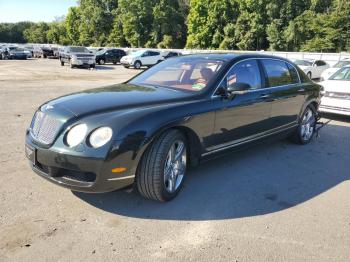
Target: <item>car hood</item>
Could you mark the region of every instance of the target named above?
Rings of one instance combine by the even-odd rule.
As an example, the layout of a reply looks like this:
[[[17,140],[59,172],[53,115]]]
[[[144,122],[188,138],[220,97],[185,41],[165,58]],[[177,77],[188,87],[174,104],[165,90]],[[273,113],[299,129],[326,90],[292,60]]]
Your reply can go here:
[[[141,86],[126,84],[117,84],[110,86],[88,90],[68,95],[52,100],[45,104],[46,107],[63,109],[69,111],[77,117],[111,111],[129,109],[134,109],[151,106],[156,106],[158,105],[181,101],[192,96],[193,94],[161,87]]]
[[[323,86],[325,91],[329,92],[346,93],[350,94],[350,81],[332,80],[329,80],[325,81],[318,83]]]

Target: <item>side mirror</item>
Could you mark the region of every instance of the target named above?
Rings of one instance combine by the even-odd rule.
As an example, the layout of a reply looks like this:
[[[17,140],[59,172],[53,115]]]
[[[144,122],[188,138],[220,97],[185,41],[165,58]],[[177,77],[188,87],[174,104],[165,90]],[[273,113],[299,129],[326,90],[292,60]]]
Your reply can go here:
[[[251,87],[248,83],[238,82],[237,82],[230,85],[226,88],[226,95],[228,99],[232,99],[235,95],[240,95],[248,93],[249,89],[251,89]]]

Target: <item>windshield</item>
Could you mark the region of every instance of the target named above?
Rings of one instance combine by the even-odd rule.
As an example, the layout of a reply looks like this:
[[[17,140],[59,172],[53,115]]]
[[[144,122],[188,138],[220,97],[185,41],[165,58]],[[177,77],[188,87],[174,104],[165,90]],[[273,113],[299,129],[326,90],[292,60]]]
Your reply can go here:
[[[312,62],[304,60],[296,60],[293,62],[297,65],[302,66],[312,66]]]
[[[89,53],[89,50],[87,48],[83,47],[70,47],[70,51],[72,52],[79,53]]]
[[[105,49],[98,51],[97,50],[96,55],[100,55],[105,53],[107,50],[103,50]]]
[[[153,67],[131,80],[129,83],[137,85],[146,85],[167,87],[176,89],[193,91],[194,92],[198,92],[204,89],[222,66],[223,62],[222,60],[207,59],[204,57],[197,58],[189,57],[184,57],[167,60]]]
[[[336,63],[333,67],[336,68],[341,68],[347,65],[350,65],[350,60],[348,61],[340,61]]]
[[[330,77],[329,79],[334,80],[350,81],[350,67],[347,67],[343,68],[339,70]]]

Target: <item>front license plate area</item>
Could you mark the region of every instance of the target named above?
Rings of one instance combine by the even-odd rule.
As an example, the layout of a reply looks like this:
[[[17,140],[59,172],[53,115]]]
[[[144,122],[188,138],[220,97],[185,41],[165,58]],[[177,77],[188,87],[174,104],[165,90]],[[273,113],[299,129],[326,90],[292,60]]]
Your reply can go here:
[[[36,165],[36,150],[35,148],[28,145],[26,145],[25,148],[25,153],[26,157],[30,160],[29,161],[35,165]]]

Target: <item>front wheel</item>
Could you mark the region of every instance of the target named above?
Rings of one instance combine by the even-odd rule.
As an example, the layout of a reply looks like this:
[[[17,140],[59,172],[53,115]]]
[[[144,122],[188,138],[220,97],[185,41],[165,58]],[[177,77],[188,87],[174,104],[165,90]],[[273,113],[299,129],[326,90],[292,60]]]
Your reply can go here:
[[[134,68],[136,69],[140,69],[141,67],[141,62],[140,61],[136,61],[134,64]]]
[[[158,139],[154,141],[143,155],[138,168],[136,178],[136,182],[138,190],[145,198],[163,202],[173,199],[179,192],[182,188],[187,166],[187,146],[186,139],[183,134],[176,130],[171,130],[162,134]]]
[[[100,65],[104,65],[105,64],[105,60],[104,59],[100,59],[98,63]]]
[[[311,105],[309,105],[305,110],[301,118],[300,117],[299,125],[296,131],[292,134],[291,139],[294,143],[301,144],[308,144],[312,139],[314,135],[316,126],[317,118],[316,112],[315,108]]]
[[[310,79],[312,79],[312,73],[310,72],[308,72],[307,75],[309,78]]]

